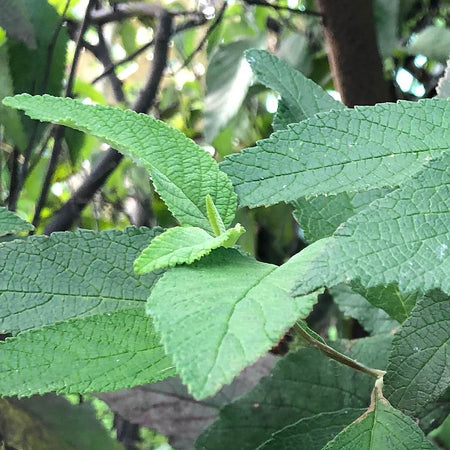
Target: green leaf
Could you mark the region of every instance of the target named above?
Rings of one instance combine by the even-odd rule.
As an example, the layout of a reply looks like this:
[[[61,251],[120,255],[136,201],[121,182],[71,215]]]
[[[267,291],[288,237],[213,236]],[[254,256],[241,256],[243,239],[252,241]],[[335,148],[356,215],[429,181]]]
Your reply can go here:
[[[299,72],[289,66],[287,63],[266,51],[253,49],[247,51],[245,55],[258,81],[268,87],[276,91],[281,95],[283,103],[282,109],[278,113],[281,119],[284,124],[299,122],[313,116],[317,113],[332,110],[332,109],[341,110],[346,109],[343,104],[335,100],[312,81]]]
[[[419,301],[409,317],[394,338],[392,352],[389,359],[384,390],[386,396],[393,405],[408,414],[414,416],[419,415],[428,405],[441,396],[450,385],[450,362],[448,351],[450,320],[449,296],[437,291],[432,291]]]
[[[4,207],[0,207],[0,236],[3,236],[7,234],[13,233],[30,231],[34,229],[33,225],[22,219],[14,213],[8,210]]]
[[[207,216],[210,224],[215,236],[219,236],[226,231],[225,226],[215,205],[209,193],[206,197],[206,204]]]
[[[437,93],[437,97],[442,98],[450,98],[450,59],[448,59],[447,62],[446,68],[444,74],[439,80],[438,84],[436,88]]]
[[[237,112],[241,106],[246,94],[252,79],[252,73],[243,55],[244,51],[249,48],[261,45],[262,37],[254,39],[245,39],[236,41],[220,47],[214,53],[209,63],[206,73],[205,123],[205,140],[210,143]]]
[[[347,408],[337,411],[327,412],[304,418],[278,431],[267,441],[257,448],[259,450],[289,450],[297,448],[303,448],[309,450],[321,450],[326,443],[340,432],[344,428],[366,411],[362,408]]]
[[[6,107],[0,103],[0,124],[4,127],[4,131],[7,137],[18,146],[19,149],[24,150],[26,145],[26,139],[23,127],[21,122],[19,113],[18,112]],[[14,95],[13,84],[9,67],[9,59],[7,51],[7,44],[3,44],[0,48],[0,101],[7,96]]]
[[[397,283],[401,293],[423,292],[435,288],[440,288],[445,292],[450,292],[450,261],[448,247],[450,236],[448,225],[450,221],[450,153],[446,153],[442,158],[427,163],[422,170],[416,174],[401,187],[375,202],[358,214],[351,218],[337,230],[333,237],[320,240],[303,250],[303,259],[299,258],[299,282],[295,290],[296,296],[314,290],[321,286],[333,286],[343,281],[358,280],[366,288]]]
[[[409,54],[417,55],[420,54],[430,59],[433,59],[445,63],[449,56],[450,40],[450,28],[448,28],[431,25],[427,27],[418,33],[412,43],[405,48]]]
[[[179,131],[145,114],[138,114],[132,111],[97,105],[86,105],[68,98],[55,98],[48,96],[38,96],[21,95],[3,100],[6,105],[24,110],[30,117],[44,121],[50,121],[68,126],[96,136],[125,154],[137,158],[149,172],[159,193],[175,217],[184,225],[196,226],[212,232],[207,216],[205,200],[206,195],[210,194],[226,226],[230,225],[234,217],[236,206],[236,198],[231,183],[225,174],[219,171],[217,164],[210,155]]]
[[[253,391],[223,408],[217,421],[204,431],[197,441],[196,448],[204,450],[224,448],[254,449],[271,437],[272,434],[302,419],[326,412],[333,412],[348,408],[367,408],[373,381],[370,377],[340,364],[324,355],[314,348],[302,348],[288,354],[277,363],[270,376],[262,379]],[[344,341],[335,345],[338,350],[368,366],[380,368],[385,368],[391,344],[392,336],[379,336],[352,341]]]
[[[447,148],[450,137],[450,101],[439,99],[428,99],[416,103],[406,102],[379,104],[372,107],[359,107],[319,114],[313,118],[289,126],[287,130],[278,131],[269,138],[258,142],[257,147],[247,149],[240,153],[228,156],[220,167],[230,176],[242,206],[256,206],[293,201],[303,196],[362,191],[374,188],[395,187],[419,170],[424,162],[432,157],[437,157]]]
[[[154,288],[148,302],[148,312],[153,318],[167,352],[172,356],[178,372],[194,397],[203,398],[215,393],[225,384],[230,383],[239,372],[269,350],[299,317],[305,317],[311,310],[317,298],[314,294],[295,301],[289,294],[289,289],[298,274],[294,257],[281,267],[259,262],[233,249],[218,249],[193,265],[177,267],[167,272]]]
[[[190,264],[208,254],[214,249],[220,247],[230,247],[234,245],[239,237],[245,230],[239,223],[233,228],[229,229],[219,236],[213,237],[201,228],[191,227],[177,227],[169,229],[162,234],[153,239],[150,245],[141,254],[134,264],[134,268],[136,272],[141,274],[150,272],[157,269],[168,267],[172,267],[179,264]]]
[[[160,380],[175,374],[171,360],[164,352],[158,335],[155,331],[151,319],[145,315],[144,308],[133,308],[49,325],[41,329],[27,331],[0,343],[0,396],[25,396],[53,391],[60,393],[82,393],[96,391],[111,391]]]
[[[30,22],[27,10],[22,0],[0,0],[0,26],[6,31],[8,35],[17,39],[25,43],[30,48],[36,48],[36,41],[32,24]]]
[[[373,4],[375,26],[377,34],[377,41],[379,52],[383,59],[391,55],[392,51],[397,46],[397,41],[399,18],[399,0],[375,0]]]
[[[94,410],[89,402],[74,405],[64,398],[53,394],[20,399],[14,398],[0,399],[0,415],[2,419],[0,426],[0,433],[2,437],[2,442],[7,448],[24,449],[43,449],[76,450],[94,449],[99,450],[116,450],[123,449],[123,446],[113,439],[103,425],[98,421]]]
[[[399,326],[398,322],[390,317],[385,311],[374,306],[370,303],[361,295],[355,292],[348,286],[344,284],[340,284],[329,290],[333,300],[344,314],[346,316],[354,318],[362,325],[365,330],[372,334],[379,334],[391,332],[395,328]]]
[[[399,289],[397,284],[389,284],[385,286],[379,286],[367,288],[356,282],[352,282],[351,285],[353,290],[354,290],[360,294],[374,306],[383,310],[396,321],[400,323],[405,321],[416,303],[417,298],[422,294],[418,291],[407,293],[402,293]]]
[[[376,199],[384,197],[391,189],[372,189],[372,190],[360,192],[345,192],[335,195],[323,195],[306,198],[301,198],[292,202],[295,209],[293,215],[303,230],[306,240],[310,243],[328,236],[332,235],[339,226],[352,216],[361,211]]]
[[[375,450],[397,449],[432,450],[435,448],[413,420],[392,407],[377,388],[375,388],[371,405],[366,413],[345,429],[323,448],[326,450],[340,450],[344,449]]]
[[[116,230],[98,232],[79,230],[73,233],[53,233],[49,236],[34,236],[25,240],[5,243],[0,246],[0,331],[13,333],[76,317],[141,306],[148,297],[150,291],[158,279],[160,274],[154,273],[139,277],[133,272],[133,262],[152,238],[160,233],[159,229],[134,228],[130,227],[121,232]]]
[[[61,18],[52,6],[45,0],[21,0],[25,7],[34,30],[37,45],[37,49],[31,49],[21,42],[10,38],[8,42],[11,75],[13,80],[15,93],[47,93],[53,95],[60,95],[66,66],[66,49],[69,38],[65,27],[61,27]],[[35,125],[23,115],[23,122],[28,138],[35,132]],[[53,48],[51,63],[49,59],[49,47]],[[40,126],[38,132],[38,138],[44,130],[44,126]],[[58,30],[57,38],[54,43],[56,30]]]

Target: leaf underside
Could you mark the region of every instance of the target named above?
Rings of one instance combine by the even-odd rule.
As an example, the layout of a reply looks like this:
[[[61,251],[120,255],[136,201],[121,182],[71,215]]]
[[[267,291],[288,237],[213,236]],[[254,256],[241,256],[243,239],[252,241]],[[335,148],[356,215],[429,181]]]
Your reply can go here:
[[[45,95],[33,97],[25,94],[6,98],[3,102],[8,106],[21,109],[32,118],[57,123],[94,135],[126,155],[138,160],[149,171],[156,188],[172,213],[184,225],[196,226],[212,232],[207,216],[205,197],[210,194],[226,226],[230,225],[234,217],[236,206],[236,198],[231,183],[225,174],[219,171],[217,164],[210,155],[179,131],[145,114],[138,114],[132,111],[98,105],[85,105],[70,98],[57,98]]]
[[[170,229],[153,239],[149,247],[146,248],[134,263],[135,272],[141,274],[150,272],[160,268],[171,267],[181,264],[190,264],[208,254],[214,249],[220,247],[230,247],[235,244],[240,235],[246,230],[238,224],[236,227],[227,230],[219,236],[213,237],[201,228],[193,227],[177,227]]]
[[[219,248],[193,265],[176,267],[167,272],[154,288],[148,302],[148,312],[153,318],[167,353],[172,356],[178,372],[194,397],[203,398],[215,393],[225,384],[229,383],[245,367],[253,362],[275,345],[295,320],[308,314],[317,300],[314,294],[295,300],[289,295],[289,289],[296,277],[297,269],[294,257],[287,263],[279,267],[259,262],[233,249]]]

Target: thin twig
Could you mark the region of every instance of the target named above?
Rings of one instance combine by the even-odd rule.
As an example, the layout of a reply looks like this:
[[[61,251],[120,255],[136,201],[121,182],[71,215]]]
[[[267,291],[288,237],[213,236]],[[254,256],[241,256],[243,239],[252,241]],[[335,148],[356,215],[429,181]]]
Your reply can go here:
[[[322,13],[312,10],[303,9],[303,10],[291,8],[287,6],[284,6],[270,3],[264,0],[243,0],[246,4],[259,6],[268,7],[278,11],[286,11],[290,12],[294,14],[302,15],[306,15],[318,17],[323,17]]]
[[[226,0],[222,5],[214,21],[208,29],[200,42],[197,46],[185,60],[182,65],[177,71],[178,72],[189,65],[195,56],[203,47],[207,41],[212,32],[215,30],[222,20],[228,4]]]
[[[37,228],[39,224],[41,212],[46,203],[53,175],[56,169],[58,160],[62,149],[62,144],[65,132],[65,126],[57,125],[54,130],[54,145],[39,198],[36,207],[32,223]],[[79,59],[83,48],[82,45],[82,39],[86,31],[89,24],[89,18],[90,12],[96,4],[96,0],[89,0],[83,20],[80,26],[73,58],[69,74],[65,91],[65,97],[71,97],[72,95],[74,81]]]
[[[61,208],[55,215],[52,220],[46,228],[44,233],[49,234],[55,231],[64,231],[69,229],[78,218],[81,212],[84,208],[91,200],[95,193],[104,183],[108,177],[118,165],[122,159],[122,155],[114,149],[110,148],[105,154],[83,183],[65,204]],[[158,87],[166,66],[169,42],[172,35],[172,29],[173,15],[162,9],[162,11],[155,36],[154,58],[150,74],[147,81],[138,96],[132,108],[137,112],[146,113],[155,100]]]
[[[317,340],[304,330],[298,323],[294,325],[295,332],[299,335],[310,344],[322,352],[329,357],[337,361],[342,364],[367,374],[377,379],[382,377],[386,372],[382,370],[370,368],[367,367],[353,359],[341,353],[329,346],[324,343]]]

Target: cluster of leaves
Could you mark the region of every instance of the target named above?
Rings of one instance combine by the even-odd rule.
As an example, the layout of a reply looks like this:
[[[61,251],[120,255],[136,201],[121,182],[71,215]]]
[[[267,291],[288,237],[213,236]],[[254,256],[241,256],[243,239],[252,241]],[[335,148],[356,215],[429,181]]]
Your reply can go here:
[[[377,336],[360,340],[351,349],[341,344],[357,360],[386,370],[386,375],[379,379],[368,410],[354,422],[368,403],[371,382],[366,375],[352,374],[353,388],[348,388],[349,371],[325,357],[319,358],[315,350],[302,348],[279,361],[273,372],[254,391],[221,411],[220,419],[199,437],[198,448],[224,448],[228,439],[241,448],[271,448],[310,439],[318,449],[344,428],[325,448],[341,448],[358,441],[358,448],[396,448],[402,441],[409,448],[433,448],[410,416],[423,419],[424,432],[434,428],[428,414],[439,424],[448,412],[446,405],[437,411],[436,402],[443,402],[450,376],[446,352],[449,320],[448,285],[449,161],[448,151],[450,103],[444,99],[346,109],[311,82],[265,51],[251,50],[246,55],[259,80],[281,93],[282,104],[277,117],[278,131],[256,146],[229,157],[219,167],[205,151],[174,129],[148,116],[106,107],[85,105],[75,100],[25,94],[5,99],[3,104],[24,110],[30,118],[58,123],[96,136],[138,161],[147,169],[157,190],[181,226],[167,231],[140,229],[95,233],[87,231],[40,236],[2,244],[2,328],[15,336],[1,343],[2,395],[29,395],[35,393],[105,391],[155,381],[178,373],[194,397],[201,399],[213,394],[274,345],[290,327],[310,313],[322,288],[347,284],[377,308],[382,308],[399,328],[393,337],[374,326]],[[236,203],[235,188],[241,205],[256,206],[293,201],[300,224],[308,216],[308,237],[315,242],[279,267],[257,261],[233,246],[243,230],[239,224],[226,230],[233,220]],[[140,276],[133,275],[132,262],[144,250],[134,265]],[[175,265],[161,276],[158,270]],[[313,392],[313,398],[304,393],[305,387]]]
[[[441,424],[450,412],[448,356],[449,301],[449,128],[448,75],[441,83],[439,99],[347,109],[309,79],[266,51],[248,50],[244,59],[243,50],[263,47],[265,23],[270,14],[258,9],[255,26],[244,21],[219,26],[208,43],[211,58],[206,77],[206,141],[214,144],[221,158],[229,152],[243,116],[238,110],[258,88],[251,86],[252,78],[280,94],[273,135],[218,165],[204,150],[180,132],[146,115],[54,97],[22,95],[8,98],[0,106],[0,120],[7,139],[26,155],[28,143],[45,135],[45,128],[10,107],[23,110],[31,118],[71,127],[79,133],[65,135],[73,162],[80,159],[78,137],[92,134],[136,161],[150,175],[156,190],[180,226],[168,229],[143,227],[99,232],[84,230],[18,239],[18,233],[31,231],[33,226],[0,207],[0,333],[7,337],[0,345],[0,395],[25,397],[49,392],[66,393],[104,392],[150,383],[165,383],[177,373],[192,395],[208,407],[221,408],[219,419],[198,438],[196,448],[345,448],[349,445],[366,448],[433,448],[424,436]],[[68,39],[59,17],[45,0],[0,1],[0,24],[8,34],[8,41],[0,41],[0,98],[19,92],[61,94],[65,50]],[[309,246],[280,266],[259,262],[242,250],[245,234],[245,215],[235,216],[237,205],[251,207],[290,204]],[[312,348],[295,348],[250,392],[234,402],[209,398],[272,347],[294,325],[294,332],[341,361],[346,358],[380,370],[366,369],[378,378],[375,389],[369,376],[338,364]],[[301,321],[309,315],[326,285],[342,312],[357,319],[372,336],[353,342],[342,340],[329,347]],[[100,429],[88,444],[68,442],[63,424],[46,416],[31,439],[40,446],[114,448],[114,444]],[[324,58],[313,54],[305,36],[284,39],[280,52],[305,73],[313,72]],[[440,61],[447,56],[432,44],[437,35],[445,48],[446,27],[430,25],[403,49],[405,55],[421,53]],[[32,399],[2,400],[0,409],[10,423],[32,423],[33,411],[45,405]],[[378,20],[379,49],[388,56],[401,33],[396,24]],[[45,395],[42,400],[61,417],[73,409],[59,398]],[[376,1],[376,14],[399,17],[399,3]],[[193,51],[194,36],[189,30],[174,43],[182,55]],[[175,126],[182,113],[171,116],[169,107],[160,114]],[[20,446],[20,436],[1,436],[10,444]],[[55,55],[51,66],[43,64],[52,45]],[[240,140],[248,143],[266,133],[256,132]],[[198,131],[187,126],[178,127],[194,138]],[[91,423],[94,415],[88,410],[81,419]],[[242,6],[237,4],[227,10],[230,17]],[[135,49],[122,32],[123,45]],[[39,157],[30,164],[38,167],[44,159]],[[107,103],[96,91],[96,103]],[[198,81],[187,86],[197,93]],[[78,82],[78,93],[89,88]],[[195,120],[195,111],[189,110],[189,120]],[[52,1],[63,10],[65,2]],[[170,104],[171,93],[161,103]],[[234,35],[248,34],[236,41]]]

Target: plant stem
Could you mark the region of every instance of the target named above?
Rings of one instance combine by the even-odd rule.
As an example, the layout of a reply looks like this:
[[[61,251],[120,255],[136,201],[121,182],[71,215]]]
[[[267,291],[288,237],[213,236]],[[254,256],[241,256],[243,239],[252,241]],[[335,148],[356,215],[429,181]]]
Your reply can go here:
[[[329,346],[317,340],[308,333],[299,325],[295,323],[294,327],[295,331],[306,341],[311,345],[319,350],[329,357],[347,366],[360,371],[369,375],[377,379],[381,378],[386,372],[382,370],[367,367],[353,359],[341,353]]]

